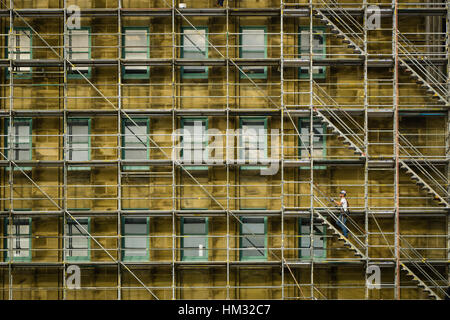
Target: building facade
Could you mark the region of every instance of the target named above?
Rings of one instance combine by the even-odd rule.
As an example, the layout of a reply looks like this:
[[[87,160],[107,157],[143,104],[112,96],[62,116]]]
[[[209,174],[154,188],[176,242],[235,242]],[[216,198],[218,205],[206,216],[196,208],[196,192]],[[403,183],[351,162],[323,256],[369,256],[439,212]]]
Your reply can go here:
[[[449,147],[449,4],[445,1],[380,0],[284,1],[265,0],[225,1],[222,8],[213,0],[29,0],[8,1],[1,3],[1,95],[0,204],[1,226],[0,299],[443,299],[449,282]],[[348,237],[339,222],[341,212],[333,203],[345,189],[350,209],[347,219]]]

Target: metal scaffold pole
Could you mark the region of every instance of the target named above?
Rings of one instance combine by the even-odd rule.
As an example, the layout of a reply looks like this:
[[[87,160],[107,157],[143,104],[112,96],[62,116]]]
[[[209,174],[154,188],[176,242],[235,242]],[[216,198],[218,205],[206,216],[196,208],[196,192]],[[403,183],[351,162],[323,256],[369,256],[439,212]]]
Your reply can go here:
[[[68,210],[67,201],[68,196],[67,179],[68,172],[67,171],[68,167],[67,162],[68,151],[67,123],[67,108],[68,102],[67,98],[68,94],[67,71],[67,48],[68,42],[67,13],[67,0],[64,0],[63,35],[63,55],[64,59],[63,70],[63,97],[64,95],[63,104],[63,142],[62,159],[64,160],[63,173],[63,184],[64,188],[63,193],[63,208],[66,212]],[[62,234],[62,249],[63,266],[62,273],[63,295],[63,300],[67,299],[67,285],[66,281],[67,277],[66,273],[67,269],[66,263],[67,257],[66,250],[65,250],[67,241],[65,229],[68,221],[66,214],[64,214],[62,221],[62,226],[61,230]]]
[[[117,153],[119,161],[117,165],[117,178],[118,182],[117,193],[118,197],[117,201],[118,205],[117,222],[117,234],[119,235],[117,238],[117,258],[119,262],[122,262],[122,238],[120,237],[122,228],[122,211],[123,207],[122,194],[122,166],[120,160],[122,160],[122,153],[120,148]],[[121,132],[122,124],[122,119],[121,112],[123,105],[122,88],[123,90],[122,79],[122,64],[118,62],[117,67],[118,76],[117,83],[118,100],[117,121],[117,129],[119,133],[117,139],[118,146],[121,146],[122,136],[125,132]],[[117,41],[118,45],[117,50],[117,55],[120,62],[123,57],[122,54],[123,50],[122,49],[123,45],[122,40],[122,0],[119,0],[118,6],[117,23]],[[117,290],[117,299],[122,301],[122,285],[123,287],[122,269],[120,263],[117,263],[117,279],[118,283]]]
[[[228,155],[229,157],[229,141],[230,119],[230,69],[231,67],[229,63],[230,55],[230,31],[229,0],[226,0],[226,4],[227,8],[226,13],[226,78],[226,120],[225,143],[225,163],[227,163],[226,168],[226,193],[227,197],[226,204],[226,269],[226,298],[227,300],[231,299],[230,292],[231,282],[230,271],[230,260],[231,258],[230,253],[230,249],[231,244],[230,239],[230,215],[229,213],[233,204],[230,201],[231,194],[230,193],[230,167],[228,164],[229,160]]]
[[[393,134],[394,142],[394,160],[395,158],[394,184],[395,188],[394,193],[394,197],[395,205],[394,210],[395,218],[394,222],[395,242],[395,259],[396,263],[395,274],[395,294],[394,292],[395,299],[400,299],[400,291],[401,293],[400,282],[400,240],[399,236],[400,230],[399,223],[400,225],[399,200],[399,173],[400,169],[399,156],[399,140],[398,135],[399,127],[398,129],[399,121],[398,117],[399,99],[399,79],[398,74],[399,70],[398,47],[398,1],[394,0],[393,7],[393,31],[392,35],[393,39],[394,72],[394,111],[393,126],[394,136]]]
[[[8,170],[9,168],[8,176],[9,192],[10,196],[9,203],[8,226],[8,231],[7,235],[8,241],[8,246],[7,250],[8,254],[8,299],[13,300],[13,272],[12,268],[13,258],[13,232],[12,234],[14,217],[14,168],[11,161],[8,161]],[[9,141],[13,141],[13,128],[14,120],[13,116],[14,104],[14,72],[13,61],[9,56],[9,93],[10,91],[9,100],[9,106],[8,123],[9,131],[8,137]],[[9,16],[9,32],[8,36],[11,36],[15,37],[14,22],[15,17],[11,9]],[[11,157],[13,153],[13,147],[12,143],[8,143],[8,153]],[[13,0],[9,0],[9,4],[10,8],[14,8],[14,4]],[[8,52],[11,52],[12,48],[8,48]]]
[[[447,101],[450,106],[450,1],[446,1],[446,31],[446,42],[445,46],[447,61],[447,68],[446,72],[447,78]],[[446,170],[448,179],[450,179],[450,109],[447,112],[447,123],[446,128],[447,132],[446,137],[446,149],[447,166]],[[447,258],[450,262],[450,211],[447,214]],[[450,288],[450,264],[447,264],[447,280]],[[450,195],[450,183],[447,183],[447,190]],[[447,198],[449,202],[450,202],[450,198]]]
[[[175,211],[177,207],[176,195],[178,194],[177,185],[177,181],[182,181],[181,172],[177,180],[177,171],[175,165],[174,159],[172,159],[171,167],[172,175],[172,217],[172,261],[171,265],[172,281],[171,288],[172,286],[172,299],[177,300],[177,279],[175,262],[177,258],[177,254],[176,250],[177,246],[176,229],[176,218]],[[177,108],[177,91],[175,65],[175,59],[177,52],[177,45],[178,43],[176,33],[176,18],[175,11],[176,1],[172,0],[171,17],[171,36],[172,52],[171,56],[172,60],[171,69],[171,92],[172,96],[171,103],[172,107],[171,110],[171,121],[172,133],[176,127],[176,122],[175,111]],[[177,143],[175,135],[172,135],[172,150]],[[173,157],[177,156],[177,149],[176,152],[172,152]]]
[[[369,133],[368,124],[368,110],[369,106],[368,95],[368,49],[367,42],[368,44],[367,15],[368,5],[366,0],[364,0],[363,8],[364,12],[363,20],[364,38],[364,120],[364,151],[366,155],[365,159],[364,170],[364,225],[365,235],[364,239],[365,247],[365,253],[366,257],[365,266],[367,271],[370,262],[369,253],[369,209],[368,196],[369,188],[368,190],[369,178],[369,152],[368,131]],[[365,300],[369,299],[370,292],[369,291],[367,278],[369,277],[366,271],[365,273]]]
[[[312,0],[309,0],[309,30],[308,36],[309,46],[308,59],[309,65],[308,69],[309,85],[309,144],[309,153],[310,159],[309,163],[310,167],[309,169],[310,173],[310,223],[309,228],[310,246],[309,248],[311,260],[310,275],[310,298],[314,301],[314,266],[315,268],[314,259],[314,214],[315,210],[314,193],[314,142],[314,98],[313,75],[313,65],[314,53],[313,49],[314,29],[313,16],[314,18],[314,5]]]

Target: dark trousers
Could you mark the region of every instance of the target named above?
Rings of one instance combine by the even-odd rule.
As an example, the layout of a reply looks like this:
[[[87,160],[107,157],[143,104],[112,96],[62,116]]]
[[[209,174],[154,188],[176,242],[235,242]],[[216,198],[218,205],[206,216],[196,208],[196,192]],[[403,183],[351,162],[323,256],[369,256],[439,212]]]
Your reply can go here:
[[[223,7],[223,4],[224,0],[218,0],[217,3],[219,5]]]
[[[342,211],[341,212],[338,218],[337,224],[342,230],[343,235],[346,237],[348,237],[348,230],[346,226],[347,217],[346,216],[346,212]]]

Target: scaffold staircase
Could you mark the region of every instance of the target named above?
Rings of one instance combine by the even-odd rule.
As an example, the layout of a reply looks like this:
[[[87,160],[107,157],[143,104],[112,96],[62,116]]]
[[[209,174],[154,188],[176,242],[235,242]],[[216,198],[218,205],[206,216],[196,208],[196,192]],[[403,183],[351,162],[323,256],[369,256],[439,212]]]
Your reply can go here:
[[[332,133],[338,135],[339,138],[343,139],[343,143],[350,149],[354,151],[355,154],[362,156],[364,155],[364,152],[354,143],[340,130],[320,111],[316,108],[314,109],[315,117],[317,118],[323,123],[327,126],[327,128],[331,130]]]
[[[360,55],[364,54],[364,50],[357,44],[355,43],[356,39],[353,39],[345,32],[334,23],[319,9],[315,9],[316,12],[315,15],[321,22],[331,29],[331,33],[335,34],[337,38],[341,39],[343,43],[345,43],[348,48],[352,50],[355,54]],[[344,22],[341,18],[336,15],[332,11],[332,16],[340,21],[346,29],[350,29],[350,25]],[[360,38],[356,33],[350,32],[350,30],[345,31],[352,33],[356,38]]]
[[[314,200],[321,205],[320,209],[325,211],[328,215],[328,217],[321,213],[320,210],[315,209],[314,214],[316,215],[316,219],[334,233],[334,235],[338,237],[338,241],[343,242],[343,246],[347,248],[354,253],[355,256],[365,259],[366,255],[358,248],[358,246],[365,247],[364,243],[359,240],[356,234],[349,229],[347,224],[348,233],[353,236],[353,240],[358,244],[356,245],[352,242],[351,242],[349,238],[344,236],[343,233],[338,230],[328,218],[331,217],[334,222],[338,222],[338,218],[334,212],[327,207],[319,197],[314,196]],[[315,186],[313,187],[320,192],[321,192],[319,188]],[[352,218],[348,217],[348,222]]]
[[[346,144],[358,154],[365,156],[363,150],[364,142],[360,139],[358,134],[343,121],[343,117],[360,132],[364,133],[364,128],[347,112],[319,85],[313,81],[314,89],[314,98],[329,117],[329,118],[315,107],[314,111],[319,119],[329,127],[331,131],[343,139]],[[434,164],[427,160],[425,156],[403,135],[399,132],[399,148],[402,151],[429,183],[428,183],[415,171],[405,161],[400,159],[400,167],[406,171],[416,183],[442,205],[449,207],[448,200],[450,196],[446,188],[442,186],[430,172],[434,173],[437,177],[443,181],[449,180],[438,170]],[[330,119],[340,124],[343,129],[339,130]],[[422,159],[428,170],[420,162],[416,159]],[[351,137],[359,144],[357,145],[348,137]],[[334,108],[328,108],[329,104]],[[342,117],[336,112],[338,110]],[[411,154],[408,150],[412,150]]]
[[[449,206],[448,202],[436,191],[427,183],[416,173],[412,170],[410,166],[406,164],[404,160],[399,160],[400,166],[400,167],[404,169],[408,175],[410,175],[411,179],[415,181],[415,183],[419,186],[429,194],[434,196],[434,200],[435,199],[442,205]]]
[[[353,125],[356,121],[346,112],[342,112],[343,117],[340,117],[333,108],[327,107],[330,105],[338,108],[342,110],[335,100],[319,85],[315,82],[313,82],[313,99],[319,104],[322,111],[317,108],[313,109],[316,118],[317,118],[329,128],[333,134],[337,134],[338,138],[342,139],[344,144],[356,154],[360,156],[365,156],[364,147],[364,142],[344,120],[345,117]],[[335,123],[340,125],[341,129],[336,126]]]
[[[411,269],[401,262],[400,266],[402,270],[406,271],[407,275],[411,277],[412,277],[413,281],[417,282],[417,286],[427,293],[429,297],[431,297],[437,300],[441,300],[441,298],[423,281],[414,273],[411,270]]]
[[[409,39],[397,30],[399,55],[398,54],[399,67],[403,70],[420,86],[432,97],[445,104],[448,105],[447,96],[447,89],[446,85],[448,81],[447,76],[431,61],[420,52]],[[355,54],[362,55],[366,53],[362,45],[364,42],[360,35],[364,34],[364,29],[358,21],[352,16],[339,4],[333,0],[328,2],[321,0],[322,6],[326,9],[330,16],[336,23],[326,16],[321,9],[316,9],[316,17],[327,26],[331,29],[331,33],[336,34],[336,37],[340,39],[347,44],[347,47],[353,50]]]
[[[448,177],[439,171],[434,164],[429,161],[403,134],[399,134],[399,149],[412,163],[417,169],[415,172],[404,160],[400,159],[400,167],[403,168],[415,183],[423,189],[427,191],[427,193],[433,195],[435,200],[437,200],[442,205],[449,207],[448,199],[450,198],[447,188],[443,186],[438,180],[444,181],[444,183],[448,183]],[[428,183],[419,175],[419,172],[427,179]],[[422,159],[423,164],[418,161],[418,159]],[[427,168],[422,165],[426,163]],[[408,151],[408,150],[412,150],[412,154]]]
[[[333,0],[326,1],[320,0],[320,3],[324,9],[326,9],[330,16],[330,18],[328,18],[321,9],[316,9],[315,17],[331,29],[331,33],[335,34],[337,38],[342,39],[342,42],[357,55],[364,55],[365,51],[363,47],[364,40],[360,35],[364,34],[364,31],[359,22],[343,8],[340,4]],[[330,19],[331,17],[335,22]]]
[[[338,230],[337,229],[326,217],[316,210],[313,212],[315,213],[317,217],[316,218],[319,222],[325,225],[327,229],[331,230],[337,237],[338,235],[338,240],[343,242],[343,245],[353,252],[355,256],[362,258],[366,257],[365,256],[355,245]]]
[[[447,90],[446,85],[442,84],[447,82],[447,76],[433,63],[426,57],[423,57],[423,53],[419,51],[409,39],[397,30],[398,38],[398,44],[399,54],[404,57],[398,57],[400,68],[404,70],[418,85],[425,89],[427,93],[444,104],[448,103],[446,98],[447,94]]]
[[[413,271],[403,263],[401,261],[399,266],[409,274],[417,284],[417,286],[427,293],[431,297],[440,300],[444,297],[450,298],[449,294],[445,290],[448,286],[448,279],[443,275],[431,264],[427,260],[415,247],[413,247],[406,237],[399,235],[400,239],[400,247],[404,250],[401,250],[401,255],[407,259],[410,264],[416,268],[417,272]],[[419,277],[417,271],[421,274],[423,278]],[[429,285],[422,280],[427,279]],[[442,297],[436,293],[440,291]],[[433,288],[431,288],[429,284],[432,284]],[[420,265],[418,261],[420,261]]]

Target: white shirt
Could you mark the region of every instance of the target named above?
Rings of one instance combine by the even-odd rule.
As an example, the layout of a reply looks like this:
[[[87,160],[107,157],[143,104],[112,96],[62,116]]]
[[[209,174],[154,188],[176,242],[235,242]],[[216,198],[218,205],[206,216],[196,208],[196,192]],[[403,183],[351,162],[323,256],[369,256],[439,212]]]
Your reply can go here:
[[[348,210],[348,205],[347,201],[345,197],[344,197],[340,199],[341,207],[343,210],[343,211],[347,212]]]

